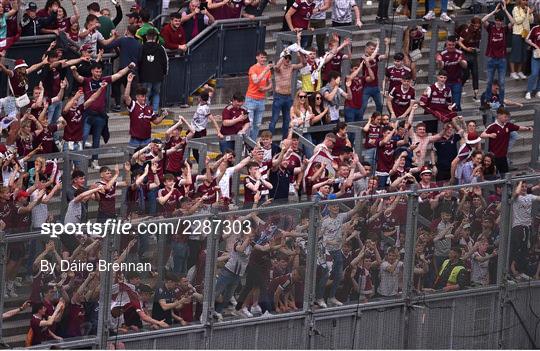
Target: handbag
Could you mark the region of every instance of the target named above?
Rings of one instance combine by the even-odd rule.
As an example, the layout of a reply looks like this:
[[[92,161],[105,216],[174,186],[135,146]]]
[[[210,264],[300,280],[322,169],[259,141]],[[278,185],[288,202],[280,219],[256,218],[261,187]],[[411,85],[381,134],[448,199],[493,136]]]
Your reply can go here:
[[[20,96],[15,98],[15,101],[17,108],[22,108],[30,104],[30,100],[27,94],[24,94]]]
[[[420,50],[421,49],[416,49],[411,51],[410,50],[409,54],[411,61],[415,62],[422,58],[422,54]]]
[[[529,34],[529,30],[525,29],[523,29],[521,33],[522,38],[525,38],[523,39],[527,38],[528,34]]]

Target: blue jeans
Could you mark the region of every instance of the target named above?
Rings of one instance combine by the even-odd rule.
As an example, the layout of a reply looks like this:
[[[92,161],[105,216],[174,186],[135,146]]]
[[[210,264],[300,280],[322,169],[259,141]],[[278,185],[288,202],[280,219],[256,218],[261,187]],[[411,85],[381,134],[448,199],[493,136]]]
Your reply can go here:
[[[370,86],[364,88],[362,100],[362,106],[360,111],[360,115],[363,116],[368,104],[370,96],[372,98],[376,106],[376,111],[383,113],[382,112],[382,108],[383,108],[382,104],[380,88],[377,86]]]
[[[58,120],[62,110],[62,101],[59,101],[49,105],[47,112],[48,120],[49,124],[56,124]]]
[[[289,95],[285,95],[274,93],[272,107],[272,114],[271,121],[269,127],[270,132],[274,135],[276,124],[279,118],[281,112],[283,116],[282,135],[283,139],[287,139],[290,121],[290,111],[293,101],[292,97]]]
[[[511,131],[509,137],[509,142],[507,150],[508,153],[510,151],[517,140],[519,136],[519,133],[516,131]]]
[[[506,58],[489,58],[487,62],[487,82],[485,94],[486,96],[486,101],[490,101],[492,96],[492,85],[495,75],[495,71],[499,72],[498,73],[498,80],[500,87],[500,91],[499,95],[501,103],[505,104],[504,103],[505,84],[506,66]]]
[[[250,131],[249,135],[253,140],[257,139],[259,133],[259,129],[262,122],[263,115],[265,108],[265,99],[254,99],[246,96],[245,103],[245,107],[248,111],[250,124]]]
[[[346,122],[358,122],[363,120],[363,118],[362,109],[358,109],[345,106],[344,109],[344,117]],[[351,143],[354,144],[354,139],[355,133],[348,133],[348,137]]]
[[[151,138],[145,139],[146,140],[137,139],[133,137],[131,137],[129,142],[128,145],[133,147],[135,148],[139,147],[143,147],[147,145],[151,142]]]
[[[330,255],[331,255],[333,260],[332,271],[330,277],[333,279],[329,294],[329,298],[335,297],[337,289],[343,278],[343,274],[344,258],[341,250],[336,250],[334,251],[329,251]]]
[[[456,104],[455,111],[461,111],[461,103],[462,87],[462,83],[447,83],[447,85],[450,89],[451,90],[452,98],[455,104]]]
[[[448,2],[448,0],[441,0],[441,12],[447,12]],[[428,3],[428,9],[429,11],[434,10],[435,6],[435,0],[429,0]]]
[[[150,104],[151,102],[154,113],[155,111],[156,113],[159,109],[160,98],[161,82],[156,82],[152,83],[146,82],[141,84],[147,89],[147,103]]]
[[[69,147],[69,142],[67,141],[63,141],[62,150],[62,151],[66,152],[67,151],[78,151],[83,149],[82,142],[74,142],[73,145],[73,149],[70,150]],[[78,168],[80,164],[80,162],[78,161],[73,161],[73,164]]]
[[[235,146],[235,142],[234,140],[228,141],[224,140],[220,140],[219,142],[220,150],[221,153],[225,153],[225,152],[226,149],[230,149],[234,151]]]
[[[527,88],[527,92],[540,91],[540,81],[539,77],[540,75],[540,59],[531,58],[531,73],[528,79]]]
[[[100,143],[101,137],[103,131],[107,125],[107,115],[104,113],[100,113],[88,110],[84,111],[84,116],[83,141],[83,145],[88,138],[89,134],[92,134],[92,148],[96,149],[100,147]],[[98,155],[93,153],[92,160],[98,160]]]
[[[222,302],[215,305],[216,312],[221,313],[225,307],[229,304],[229,301],[233,295],[236,288],[240,281],[240,276],[237,275],[225,268],[223,268],[220,273],[217,279],[215,290],[215,295],[217,298],[220,294],[223,297]]]
[[[151,190],[149,190],[147,194],[147,206],[146,206],[149,215],[155,216],[157,212],[157,200],[159,188]]]
[[[172,245],[172,252],[173,264],[174,268],[173,269],[174,273],[179,274],[187,274],[187,262],[189,253],[189,249],[187,243],[173,242]]]
[[[316,285],[315,298],[318,299],[323,299],[326,285],[327,282],[329,277],[329,272],[327,267],[325,266],[317,266],[317,276]]]
[[[362,152],[362,155],[365,162],[369,162],[370,163],[372,167],[376,167],[375,161],[376,155],[376,148],[372,148],[368,149],[364,149]]]

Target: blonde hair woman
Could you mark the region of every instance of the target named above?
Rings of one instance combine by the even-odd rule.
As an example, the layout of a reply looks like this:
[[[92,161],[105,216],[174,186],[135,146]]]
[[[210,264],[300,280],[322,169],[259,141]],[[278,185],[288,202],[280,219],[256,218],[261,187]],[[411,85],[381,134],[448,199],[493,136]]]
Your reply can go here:
[[[523,72],[522,69],[527,60],[527,46],[525,43],[525,38],[527,37],[530,30],[530,25],[534,20],[533,11],[528,5],[528,0],[517,0],[515,6],[512,11],[512,16],[514,19],[515,23],[512,29],[512,48],[510,56],[510,62],[511,78],[518,80],[527,78]]]
[[[308,128],[311,124],[310,122],[313,115],[312,112],[311,107],[309,104],[308,97],[307,93],[302,90],[298,90],[295,96],[290,112],[291,118],[290,127],[297,128]]]

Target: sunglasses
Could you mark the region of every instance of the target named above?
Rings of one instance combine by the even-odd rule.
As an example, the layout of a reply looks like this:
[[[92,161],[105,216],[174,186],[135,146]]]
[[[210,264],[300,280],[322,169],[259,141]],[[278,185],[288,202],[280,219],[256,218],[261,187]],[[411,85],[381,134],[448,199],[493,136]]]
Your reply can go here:
[[[319,96],[314,99],[318,100],[322,100],[323,99]]]
[[[303,99],[307,97],[307,95],[299,95],[298,97],[301,99]]]

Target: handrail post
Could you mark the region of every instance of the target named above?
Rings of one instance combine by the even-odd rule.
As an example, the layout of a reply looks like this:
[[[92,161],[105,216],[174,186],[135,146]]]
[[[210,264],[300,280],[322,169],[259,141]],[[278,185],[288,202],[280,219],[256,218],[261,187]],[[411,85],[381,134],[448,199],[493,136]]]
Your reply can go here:
[[[407,216],[406,225],[405,248],[404,264],[403,283],[403,296],[405,304],[403,331],[403,349],[408,349],[409,345],[408,337],[410,330],[410,311],[409,307],[413,296],[414,272],[414,254],[415,250],[419,208],[418,205],[418,194],[415,187],[412,193],[407,195]]]
[[[106,270],[100,273],[100,294],[97,331],[97,343],[99,349],[107,349],[107,345],[109,334],[108,323],[110,316],[111,295],[112,281],[112,270]],[[102,252],[102,258],[107,262],[112,262],[112,252],[114,248],[114,239],[111,233],[104,238]]]
[[[432,34],[430,44],[430,50],[429,57],[435,58],[434,57],[436,56],[437,52],[439,38],[438,34],[439,30],[439,23],[435,20],[431,28]],[[436,64],[435,60],[429,60],[428,73],[428,77],[434,77],[435,75],[435,64]],[[428,81],[428,84],[432,83]]]
[[[417,16],[418,2],[418,0],[412,0],[412,5],[410,11],[411,12],[410,17],[411,20],[416,20]]]
[[[203,304],[201,318],[201,323],[206,326],[205,341],[205,349],[212,349],[211,344],[213,320],[213,313],[215,309],[214,303],[215,299],[214,293],[215,293],[214,285],[215,275],[216,256],[217,252],[216,248],[218,237],[216,222],[219,218],[215,213],[211,217],[211,233],[206,238],[206,253],[204,269],[205,269],[203,299]]]
[[[540,145],[538,142],[540,139],[540,108],[536,107],[534,109],[533,134],[532,142],[533,146],[531,152],[531,162],[530,164],[532,168],[536,169],[540,168],[540,159],[539,161],[540,153]]]
[[[242,159],[243,143],[243,137],[242,135],[236,134],[234,137],[234,143],[235,162],[236,164],[240,163],[241,159]],[[239,172],[235,172],[233,176],[232,183],[232,187],[231,191],[237,196],[239,196],[240,178],[240,174]]]
[[[5,232],[2,230],[0,230],[0,278],[3,283],[0,286],[0,347],[4,346],[2,334],[3,330],[3,322],[1,317],[4,311],[4,297],[6,282],[5,272],[6,257],[7,245],[5,239]]]
[[[306,265],[305,284],[303,300],[303,310],[305,314],[305,325],[304,329],[305,335],[305,345],[299,345],[303,348],[308,349],[314,349],[314,332],[313,332],[315,324],[312,307],[316,297],[315,295],[317,272],[317,262],[316,258],[317,242],[317,228],[316,221],[318,214],[318,204],[313,204],[309,209],[309,224],[308,233]]]

